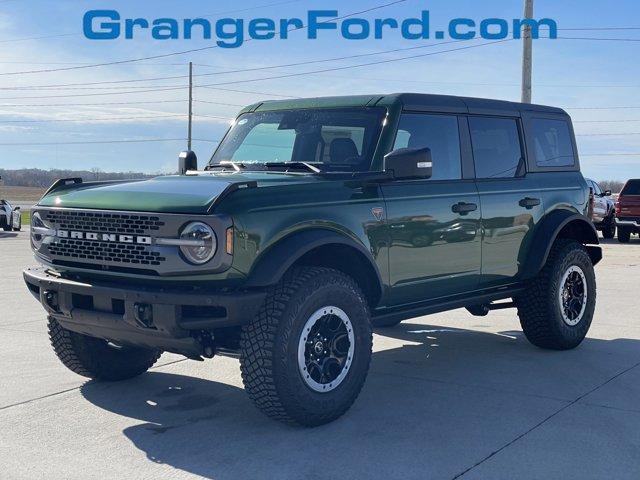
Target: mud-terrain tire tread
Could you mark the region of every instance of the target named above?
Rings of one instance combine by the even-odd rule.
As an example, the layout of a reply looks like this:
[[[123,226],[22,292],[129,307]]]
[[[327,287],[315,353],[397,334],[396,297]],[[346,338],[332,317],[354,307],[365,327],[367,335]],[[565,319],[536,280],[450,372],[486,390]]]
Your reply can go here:
[[[276,342],[288,344],[293,328],[282,328],[282,322],[288,321],[283,317],[295,317],[303,307],[306,299],[301,293],[313,294],[316,288],[329,282],[349,290],[358,297],[367,319],[371,319],[366,298],[357,284],[352,278],[337,270],[323,267],[299,267],[287,273],[281,281],[269,290],[267,297],[256,318],[242,329],[241,340],[241,372],[245,389],[255,406],[270,418],[290,424],[312,427],[328,423],[343,415],[354,403],[361,390],[369,370],[372,335],[371,323],[367,321],[368,335],[369,354],[363,376],[348,395],[349,400],[340,406],[339,410],[322,414],[306,411],[291,401],[290,392],[283,393],[277,386],[287,383],[274,372],[274,362],[281,361],[279,372],[285,372],[286,357],[276,358]]]
[[[108,346],[106,341],[76,333],[63,328],[53,317],[48,319],[48,328],[50,341],[56,355],[67,368],[78,375],[97,380],[112,381],[126,380],[143,374],[157,362],[161,355],[161,351],[141,348],[125,347],[120,350]]]
[[[559,239],[554,243],[546,263],[536,278],[529,284],[524,293],[515,298],[521,325],[527,339],[534,345],[544,349],[559,350],[567,350],[575,348],[583,341],[590,326],[594,311],[596,298],[595,277],[591,260],[584,246],[576,241],[568,239]],[[568,327],[554,310],[556,306],[557,284],[560,280],[558,271],[564,272],[575,259],[581,262],[588,284],[590,276],[593,280],[588,293],[588,304],[582,321],[575,327]]]

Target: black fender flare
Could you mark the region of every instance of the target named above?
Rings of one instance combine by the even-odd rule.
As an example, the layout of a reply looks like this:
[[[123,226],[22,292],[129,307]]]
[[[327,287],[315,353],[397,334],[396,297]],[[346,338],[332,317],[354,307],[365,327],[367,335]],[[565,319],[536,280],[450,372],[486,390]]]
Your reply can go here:
[[[599,243],[598,233],[593,223],[584,215],[568,210],[555,210],[545,216],[535,230],[523,271],[523,279],[529,279],[535,277],[545,265],[553,245],[561,231],[571,224],[574,225],[573,231],[573,238],[585,245],[594,265],[602,259],[602,252]]]
[[[245,287],[258,288],[271,286],[277,284],[287,271],[300,259],[306,254],[319,247],[331,245],[338,245],[350,247],[363,256],[377,276],[376,280],[379,296],[382,296],[383,286],[382,277],[370,251],[364,245],[345,235],[331,230],[321,229],[309,229],[286,236],[264,251],[258,258],[248,277]]]

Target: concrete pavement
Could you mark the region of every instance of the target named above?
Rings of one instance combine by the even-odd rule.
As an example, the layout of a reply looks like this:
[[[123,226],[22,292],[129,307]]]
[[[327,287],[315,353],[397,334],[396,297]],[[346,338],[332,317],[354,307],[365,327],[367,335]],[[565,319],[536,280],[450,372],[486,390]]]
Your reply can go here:
[[[353,408],[337,422],[317,429],[293,428],[271,421],[255,410],[243,392],[237,360],[221,357],[201,364],[168,354],[151,372],[131,381],[114,384],[88,382],[63,368],[49,346],[42,310],[20,281],[22,267],[33,264],[26,232],[0,235],[0,479],[196,478],[235,479],[269,478],[538,479],[640,478],[640,323],[638,319],[640,280],[640,241],[629,244],[605,243],[605,260],[598,268],[598,306],[594,324],[585,344],[572,352],[548,352],[531,347],[521,333],[515,310],[492,312],[488,317],[476,318],[461,310],[412,320],[392,329],[378,331],[374,341],[375,352],[367,384]]]

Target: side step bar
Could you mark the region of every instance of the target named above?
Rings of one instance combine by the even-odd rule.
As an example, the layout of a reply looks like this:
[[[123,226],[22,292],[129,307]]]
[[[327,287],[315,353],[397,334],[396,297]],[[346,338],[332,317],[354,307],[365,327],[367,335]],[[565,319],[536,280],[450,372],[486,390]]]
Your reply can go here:
[[[390,322],[397,321],[402,321],[417,317],[429,315],[459,308],[469,308],[474,309],[480,306],[489,309],[486,311],[515,307],[513,302],[493,304],[493,302],[513,297],[522,292],[525,287],[515,287],[495,291],[487,292],[472,296],[467,296],[453,299],[449,298],[443,301],[434,301],[421,303],[407,308],[393,309],[381,309],[373,315],[375,319],[383,319]]]

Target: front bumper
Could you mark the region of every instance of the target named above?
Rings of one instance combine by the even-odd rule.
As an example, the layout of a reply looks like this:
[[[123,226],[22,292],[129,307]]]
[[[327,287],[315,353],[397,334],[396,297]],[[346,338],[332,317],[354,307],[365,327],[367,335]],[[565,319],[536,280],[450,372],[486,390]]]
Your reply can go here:
[[[23,271],[24,279],[30,291],[41,303],[49,315],[57,320],[63,327],[75,332],[122,344],[160,349],[193,357],[203,355],[202,332],[210,332],[216,329],[247,324],[258,312],[267,293],[261,291],[246,291],[224,292],[202,288],[156,287],[136,286],[94,281],[74,280],[57,275],[44,268],[34,268]],[[151,316],[141,315],[140,311],[151,312]]]

